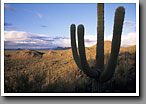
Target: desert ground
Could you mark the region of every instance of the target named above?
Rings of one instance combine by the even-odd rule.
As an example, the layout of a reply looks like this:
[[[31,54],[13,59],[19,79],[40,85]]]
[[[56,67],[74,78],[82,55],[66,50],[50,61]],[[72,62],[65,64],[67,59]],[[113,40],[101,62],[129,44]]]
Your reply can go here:
[[[24,50],[5,50],[4,55],[4,92],[7,93],[22,93],[20,92],[27,93],[34,93],[39,92],[48,93],[55,92],[53,93],[60,92],[85,92],[89,93],[92,92],[92,79],[86,76],[76,65],[72,55],[72,51],[71,49],[63,50],[44,50],[46,51],[40,50],[33,50],[28,49]],[[131,46],[129,47],[121,47],[117,62],[116,71],[113,77],[109,82],[103,83],[98,86],[99,88],[98,93],[126,93],[124,92],[132,93],[136,92],[136,46]],[[91,67],[95,65],[96,46],[91,46],[93,47],[87,47],[86,50],[86,54],[88,62]],[[104,61],[105,67],[106,67],[108,60],[110,56],[111,42],[109,41],[105,41],[104,48],[105,53],[104,51],[105,56],[104,57]]]

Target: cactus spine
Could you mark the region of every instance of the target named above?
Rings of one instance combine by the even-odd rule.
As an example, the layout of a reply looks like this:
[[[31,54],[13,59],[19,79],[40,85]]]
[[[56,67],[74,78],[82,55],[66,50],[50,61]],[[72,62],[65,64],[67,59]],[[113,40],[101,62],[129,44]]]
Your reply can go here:
[[[111,54],[108,63],[108,65],[106,69],[104,69],[104,5],[105,4],[101,3],[99,4],[98,5],[98,12],[97,10],[98,18],[97,35],[97,40],[96,57],[96,63],[94,68],[90,68],[90,67],[87,61],[85,53],[84,36],[84,27],[83,25],[79,25],[77,29],[78,41],[78,50],[77,52],[76,41],[76,28],[74,24],[72,24],[70,29],[71,33],[71,42],[73,57],[76,63],[79,68],[80,69],[88,76],[97,80],[101,82],[103,82],[107,81],[112,78],[113,74],[114,74],[117,61],[117,59],[119,52],[121,41],[121,37],[123,25],[124,18],[125,14],[125,10],[124,7],[119,7],[116,9],[114,21],[113,40],[112,38]]]

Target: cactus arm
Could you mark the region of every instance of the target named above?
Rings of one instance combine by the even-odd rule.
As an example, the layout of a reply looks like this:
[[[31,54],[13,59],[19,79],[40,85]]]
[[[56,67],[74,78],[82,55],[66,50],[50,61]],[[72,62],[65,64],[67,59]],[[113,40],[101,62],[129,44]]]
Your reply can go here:
[[[90,68],[90,67],[87,61],[85,53],[84,37],[84,26],[83,25],[79,25],[78,28],[78,44],[80,59],[81,65],[83,70],[86,75],[92,78],[96,78],[99,77],[99,72],[98,72],[95,70]]]
[[[107,69],[102,73],[100,78],[101,82],[107,81],[108,80],[112,78],[113,74],[115,71],[115,69],[116,65],[119,52],[120,48],[121,41],[121,37],[123,25],[124,18],[125,14],[125,10],[124,7],[119,7],[116,9],[114,23],[113,37],[112,42],[111,55],[109,60],[108,63]]]
[[[76,28],[75,24],[72,24],[70,28],[71,38],[71,44],[73,57],[77,66],[78,66],[78,68],[82,70],[79,56],[77,51],[76,40]]]
[[[96,55],[96,63],[95,67],[101,71],[104,69],[104,3],[98,3],[97,6],[97,12],[98,20],[97,25],[98,23],[97,28],[97,40]]]

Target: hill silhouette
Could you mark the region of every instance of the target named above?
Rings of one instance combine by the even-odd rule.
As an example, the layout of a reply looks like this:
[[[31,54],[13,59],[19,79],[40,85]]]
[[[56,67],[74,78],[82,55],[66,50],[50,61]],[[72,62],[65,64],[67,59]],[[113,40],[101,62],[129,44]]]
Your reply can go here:
[[[15,56],[20,57],[26,57],[24,58],[29,57],[42,57],[42,56],[44,53],[38,51],[27,49],[26,50],[22,50],[16,53],[18,54]]]

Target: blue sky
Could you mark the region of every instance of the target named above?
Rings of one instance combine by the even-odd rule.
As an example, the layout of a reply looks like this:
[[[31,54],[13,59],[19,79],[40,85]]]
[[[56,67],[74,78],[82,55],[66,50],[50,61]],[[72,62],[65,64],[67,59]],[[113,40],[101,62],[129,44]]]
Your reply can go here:
[[[72,4],[64,3],[66,4],[60,3],[47,3],[42,4],[28,3],[15,3],[11,3],[9,4],[5,4],[4,13],[4,17],[5,37],[5,48],[51,48],[59,46],[66,47],[70,46],[70,25],[72,24],[76,24],[76,26],[80,24],[84,24],[85,28],[85,39],[87,40],[91,40],[86,42],[86,46],[91,46],[95,44],[96,44],[97,24],[97,4],[95,3],[77,3],[79,4],[71,3]],[[105,25],[105,40],[111,40],[112,38],[113,27],[114,19],[114,15],[115,11],[118,6],[124,6],[126,14],[125,15],[125,20],[123,28],[123,35],[122,39],[123,39],[122,44],[125,45],[132,45],[136,44],[136,36],[135,32],[136,28],[136,4],[132,3],[128,4],[129,3],[105,3],[104,7]],[[131,41],[128,44],[127,41],[130,38]]]

